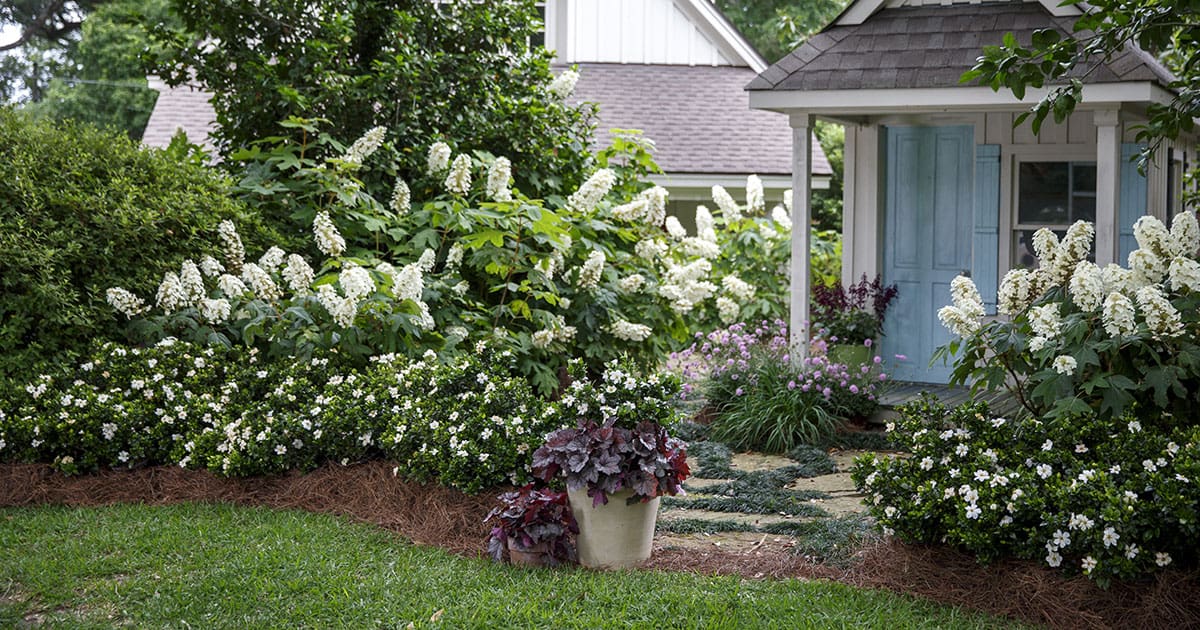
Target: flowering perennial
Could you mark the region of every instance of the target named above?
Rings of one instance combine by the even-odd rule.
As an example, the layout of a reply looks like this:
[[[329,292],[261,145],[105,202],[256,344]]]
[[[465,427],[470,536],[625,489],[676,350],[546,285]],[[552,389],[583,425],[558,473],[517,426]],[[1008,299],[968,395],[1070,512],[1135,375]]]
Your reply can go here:
[[[427,158],[427,174],[431,176],[437,176],[446,171],[450,167],[451,149],[445,142],[437,142],[430,146]]]
[[[469,194],[471,185],[471,160],[469,156],[465,154],[461,154],[454,158],[449,172],[445,179],[444,184],[447,190],[453,194],[459,196],[465,196]]]
[[[489,168],[488,172],[487,187],[487,194],[493,201],[500,202],[508,202],[512,200],[512,194],[509,188],[509,181],[511,178],[511,161],[504,157],[497,157]]]
[[[337,229],[327,211],[322,211],[316,214],[313,225],[313,230],[317,246],[320,251],[330,257],[339,257],[345,252],[346,246],[345,240]]]
[[[574,210],[581,213],[589,212],[595,208],[616,182],[616,176],[612,170],[605,168],[594,172],[568,200],[567,205]]]

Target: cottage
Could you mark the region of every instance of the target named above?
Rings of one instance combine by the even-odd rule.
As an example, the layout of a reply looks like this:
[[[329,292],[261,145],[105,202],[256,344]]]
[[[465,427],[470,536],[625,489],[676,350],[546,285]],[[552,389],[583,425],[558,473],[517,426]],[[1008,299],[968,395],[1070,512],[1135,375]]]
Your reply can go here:
[[[843,240],[843,278],[880,274],[901,291],[887,322],[881,350],[897,379],[944,384],[951,368],[929,363],[935,348],[951,340],[935,315],[939,307],[949,302],[949,283],[958,274],[970,274],[980,289],[990,313],[995,313],[998,282],[1008,270],[1033,264],[1032,233],[1043,226],[1061,232],[1080,219],[1096,222],[1095,261],[1100,264],[1123,262],[1135,246],[1131,228],[1138,217],[1148,213],[1165,220],[1180,209],[1181,174],[1194,162],[1194,137],[1163,145],[1143,175],[1131,159],[1143,149],[1133,139],[1149,105],[1170,101],[1171,74],[1152,57],[1132,45],[1120,55],[1075,73],[1084,83],[1082,104],[1062,125],[1049,120],[1035,136],[1027,124],[1014,127],[1013,121],[1045,92],[1031,89],[1023,102],[1007,92],[959,82],[986,45],[997,45],[1009,31],[1027,46],[1035,29],[1050,28],[1069,34],[1079,9],[1049,0],[978,2],[906,0],[855,0],[830,26],[755,78],[747,87],[752,107],[787,114],[793,131],[794,224],[807,226],[809,213],[809,132],[816,117],[846,125]],[[803,323],[808,310],[807,231],[793,231],[793,330]]]

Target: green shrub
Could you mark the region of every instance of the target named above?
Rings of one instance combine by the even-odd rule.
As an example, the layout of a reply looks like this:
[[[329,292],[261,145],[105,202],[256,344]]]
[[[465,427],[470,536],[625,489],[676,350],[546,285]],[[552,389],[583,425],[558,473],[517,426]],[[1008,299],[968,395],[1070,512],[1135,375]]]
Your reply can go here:
[[[902,418],[890,435],[909,457],[860,457],[851,473],[858,488],[867,495],[871,512],[888,531],[907,541],[947,544],[963,548],[986,562],[1011,555],[1086,574],[1103,584],[1114,578],[1134,578],[1167,566],[1188,568],[1197,565],[1196,535],[1200,534],[1200,427],[1176,426],[1165,431],[1142,426],[1135,412],[1120,417],[1078,416],[1062,422],[996,418],[982,402],[949,409],[928,398],[902,408]]]
[[[117,319],[104,298],[108,287],[120,284],[136,290],[152,290],[168,269],[177,268],[184,253],[208,251],[212,229],[221,218],[235,218],[253,234],[256,226],[227,195],[225,184],[200,168],[181,164],[158,152],[144,150],[124,136],[72,123],[35,122],[13,109],[0,109],[0,210],[0,376],[29,376],[33,364],[76,357],[94,339],[122,339]]]

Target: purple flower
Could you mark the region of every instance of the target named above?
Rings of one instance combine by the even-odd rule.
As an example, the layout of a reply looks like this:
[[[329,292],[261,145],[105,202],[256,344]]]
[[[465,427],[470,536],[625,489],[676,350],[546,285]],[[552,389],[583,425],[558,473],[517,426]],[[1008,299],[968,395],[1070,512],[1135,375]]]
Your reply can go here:
[[[739,387],[735,390],[735,396],[742,396],[744,393],[743,388]]]
[[[863,345],[868,348],[872,346],[873,342],[873,340],[869,338],[868,338],[864,340],[864,344]]]
[[[794,380],[792,380],[788,382],[787,387],[789,390],[794,390],[796,386],[796,384]]]
[[[896,360],[901,361],[907,361],[908,359],[906,355],[898,354],[895,355]]]
[[[860,389],[856,386],[858,385],[851,384],[849,388],[849,391],[853,394],[858,394]]]
[[[832,396],[832,391],[829,387],[825,387],[822,392],[823,396],[827,399]]]

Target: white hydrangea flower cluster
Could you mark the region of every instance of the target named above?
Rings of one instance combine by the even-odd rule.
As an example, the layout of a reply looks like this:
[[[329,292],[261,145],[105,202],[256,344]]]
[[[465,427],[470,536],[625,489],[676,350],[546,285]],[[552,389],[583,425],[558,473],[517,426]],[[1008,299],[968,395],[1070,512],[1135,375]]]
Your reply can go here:
[[[1156,338],[1173,337],[1180,336],[1184,332],[1180,314],[1170,303],[1159,287],[1155,286],[1147,286],[1139,289],[1136,295],[1138,305],[1144,314],[1147,326]]]
[[[217,277],[224,272],[224,267],[220,262],[210,255],[205,254],[201,259],[199,264],[199,268],[203,274],[207,277],[213,278]]]
[[[226,266],[230,273],[240,273],[245,255],[245,250],[239,235],[232,221],[228,220],[222,220],[218,227],[218,234],[226,260]]]
[[[1062,324],[1059,303],[1051,303],[1032,308],[1029,312],[1029,323],[1035,335],[1030,341],[1030,349],[1036,353],[1059,336]]]
[[[125,289],[118,287],[113,287],[106,290],[106,298],[108,303],[116,310],[130,319],[147,311],[148,309],[143,300],[134,294]]]
[[[753,299],[756,293],[755,287],[733,275],[726,275],[722,280],[722,285],[726,293],[743,303],[747,302]]]
[[[1127,296],[1120,292],[1114,291],[1107,296],[1103,305],[1102,320],[1105,331],[1110,337],[1120,337],[1133,335],[1136,331],[1135,310],[1133,302]]]
[[[449,168],[451,155],[452,153],[450,147],[444,142],[436,142],[430,148],[427,157],[427,174],[431,176],[437,176],[444,172]]]
[[[509,188],[509,182],[511,178],[511,161],[504,157],[497,157],[489,167],[486,188],[489,198],[497,202],[508,202],[512,200],[512,194]]]
[[[668,191],[660,186],[654,186],[639,194],[639,198],[646,201],[644,220],[648,225],[656,227],[663,225],[666,218],[666,208],[668,195]]]
[[[635,246],[635,252],[637,256],[649,262],[655,262],[664,256],[668,251],[668,247],[666,243],[657,239],[649,238],[639,241]]]
[[[242,280],[236,276],[229,274],[222,274],[218,279],[217,285],[222,294],[228,297],[242,297],[249,293],[249,290]]]
[[[747,213],[755,214],[765,211],[765,202],[763,186],[761,179],[756,174],[750,174],[747,179],[746,189],[747,201]]]
[[[336,227],[327,211],[319,211],[314,219],[313,226],[314,237],[319,250],[330,257],[340,257],[346,249],[346,242]]]
[[[781,206],[776,206],[772,212],[772,219],[781,230],[786,231],[790,231],[793,225],[787,210]],[[791,190],[785,192],[785,199],[789,199],[786,204],[790,209],[790,198]]]
[[[616,338],[628,341],[637,342],[643,341],[651,335],[653,331],[651,327],[646,325],[631,322],[621,319],[617,319],[609,326],[609,330]]]
[[[608,193],[616,182],[616,175],[612,170],[604,168],[598,170],[590,176],[578,190],[570,196],[567,202],[568,207],[577,212],[584,213],[592,211]]]
[[[689,312],[696,306],[713,295],[718,287],[705,279],[712,270],[712,263],[706,259],[697,259],[686,265],[679,265],[668,261],[666,270],[658,290],[659,295],[671,301],[672,309],[681,314]]]
[[[1168,271],[1168,276],[1170,280],[1170,286],[1173,291],[1186,290],[1190,292],[1200,291],[1200,264],[1193,258],[1182,256],[1177,256],[1172,261]]]
[[[1053,366],[1056,371],[1061,374],[1068,375],[1074,374],[1077,367],[1077,362],[1074,357],[1067,355],[1059,355],[1054,359]]]
[[[1014,269],[1006,274],[1001,283],[998,293],[997,312],[1006,315],[1015,315],[1028,307],[1036,297],[1034,293],[1033,273],[1024,269]]]
[[[717,240],[715,229],[715,220],[708,208],[703,205],[697,205],[696,212],[697,237],[707,241],[715,243]]]
[[[577,286],[582,289],[586,290],[596,287],[602,276],[606,262],[606,258],[604,252],[599,250],[593,250],[588,256],[578,273]]]
[[[685,257],[691,258],[697,258],[714,259],[719,257],[721,252],[720,247],[717,243],[698,237],[685,237],[682,242],[680,248]]]
[[[246,263],[243,268],[242,278],[255,294],[259,298],[272,303],[277,302],[281,299],[282,294],[271,275],[255,263]]]
[[[369,271],[357,265],[350,264],[346,266],[339,274],[339,283],[347,297],[360,302],[375,292],[375,285]]]
[[[716,301],[718,315],[722,322],[726,324],[732,324],[736,322],[740,313],[740,306],[736,301],[724,296],[719,296]]]
[[[318,287],[317,296],[320,303],[333,318],[336,324],[343,328],[352,327],[357,314],[357,304],[350,298],[340,296],[332,284],[325,284]]]
[[[951,332],[961,337],[967,337],[973,335],[980,327],[985,311],[979,292],[970,278],[963,276],[958,276],[951,282],[951,290],[953,305],[947,305],[938,311],[938,318]]]
[[[390,206],[393,211],[398,214],[404,214],[410,211],[411,207],[411,190],[407,183],[401,178],[397,178],[393,190],[390,202]]]
[[[1172,254],[1176,256],[1195,257],[1200,250],[1200,224],[1194,211],[1186,211],[1175,215],[1172,220],[1172,224],[1170,232],[1174,240]]]
[[[1105,296],[1105,285],[1103,273],[1097,265],[1086,260],[1078,263],[1071,277],[1069,284],[1069,290],[1073,301],[1083,312],[1093,312],[1100,308]]]
[[[569,343],[574,337],[577,331],[576,327],[566,325],[565,319],[560,315],[556,315],[551,325],[544,329],[534,332],[531,336],[531,341],[534,346],[539,349],[545,349],[555,341],[560,341],[564,343]]]
[[[292,254],[287,257],[287,263],[281,273],[290,290],[298,296],[307,296],[310,292],[310,288],[315,278],[314,271],[305,259],[297,254]]]
[[[1117,292],[1125,292],[1134,290],[1132,272],[1115,263],[1110,263],[1103,268],[1102,272],[1102,276],[1106,293]]]
[[[669,236],[676,240],[682,240],[688,236],[687,232],[680,222],[678,218],[674,216],[666,217],[665,223],[665,227]]]
[[[270,273],[276,273],[286,258],[286,252],[277,246],[273,246],[259,258],[258,264],[261,268]]]
[[[221,298],[216,299],[202,298],[197,305],[198,311],[202,319],[210,323],[219,324],[228,320],[231,314],[232,307],[228,300]]]
[[[189,305],[197,305],[199,301],[207,297],[202,274],[196,264],[192,260],[188,259],[181,264],[179,276],[180,283],[187,296]]]
[[[579,79],[579,73],[572,69],[567,69],[557,75],[550,83],[547,87],[548,92],[560,101],[564,101],[572,95]]]
[[[376,152],[383,142],[387,128],[382,126],[376,126],[367,131],[351,145],[342,159],[348,163],[354,165],[360,165],[368,158]]]
[[[712,196],[720,211],[725,218],[729,223],[733,223],[742,220],[743,215],[740,207],[724,187],[717,185],[712,187]]]
[[[190,300],[177,274],[173,272],[166,272],[158,288],[156,296],[156,305],[168,314],[176,312],[190,305]]]
[[[618,286],[621,292],[627,295],[632,295],[637,293],[642,289],[645,284],[645,278],[640,274],[632,274],[623,278],[618,281]]]
[[[454,195],[465,197],[470,193],[471,181],[471,158],[465,154],[460,154],[454,158],[449,172],[445,179],[444,184],[445,188]]]

